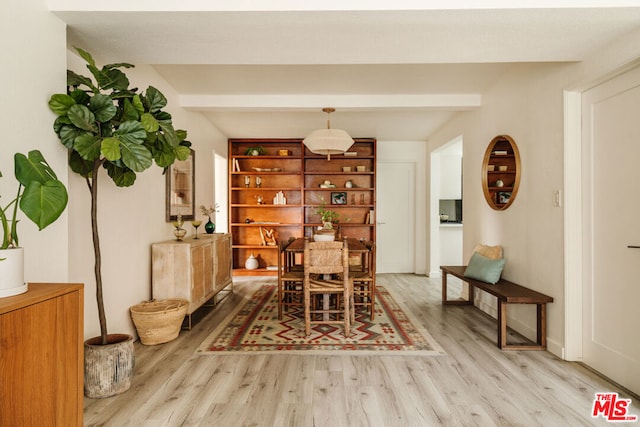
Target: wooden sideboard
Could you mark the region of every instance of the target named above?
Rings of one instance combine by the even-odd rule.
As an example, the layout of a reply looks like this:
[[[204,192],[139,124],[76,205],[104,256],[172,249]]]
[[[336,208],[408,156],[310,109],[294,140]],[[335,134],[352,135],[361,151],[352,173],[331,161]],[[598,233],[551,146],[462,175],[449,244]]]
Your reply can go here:
[[[191,326],[191,314],[211,299],[215,303],[217,294],[224,289],[232,286],[232,269],[231,234],[221,233],[200,234],[197,239],[190,237],[181,241],[169,240],[152,244],[152,298],[156,299],[179,298],[189,301],[187,313],[189,330]]]
[[[50,424],[60,426],[83,426],[83,305],[83,284],[41,283],[29,283],[27,293],[0,299],[0,426],[22,426]]]

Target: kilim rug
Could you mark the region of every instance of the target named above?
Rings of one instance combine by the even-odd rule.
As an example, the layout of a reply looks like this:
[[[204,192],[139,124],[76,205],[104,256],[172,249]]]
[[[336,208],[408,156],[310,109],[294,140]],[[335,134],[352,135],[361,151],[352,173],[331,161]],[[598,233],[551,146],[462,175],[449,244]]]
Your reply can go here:
[[[272,285],[262,285],[250,298],[243,300],[209,336],[195,352],[201,354],[252,354],[281,352],[311,354],[324,354],[338,352],[344,352],[352,354],[425,355],[442,355],[446,354],[426,330],[381,286],[377,286],[375,320],[371,322],[365,308],[357,308],[355,322],[351,328],[351,337],[345,338],[342,325],[313,325],[311,336],[305,337],[303,309],[292,308],[283,312],[283,320],[277,319],[277,287]]]

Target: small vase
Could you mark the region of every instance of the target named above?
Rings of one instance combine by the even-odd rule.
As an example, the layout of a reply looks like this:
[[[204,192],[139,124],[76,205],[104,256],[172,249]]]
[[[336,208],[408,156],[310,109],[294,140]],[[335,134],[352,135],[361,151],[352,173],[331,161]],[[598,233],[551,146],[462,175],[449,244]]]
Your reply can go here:
[[[259,263],[257,258],[255,257],[253,253],[252,253],[245,263],[245,268],[249,270],[253,270],[258,268],[259,267]]]
[[[174,229],[174,234],[176,238],[176,240],[181,241],[186,234],[186,230],[180,227],[178,227]]]
[[[208,221],[205,225],[205,230],[207,234],[211,234],[214,233],[215,229],[215,223],[213,223],[209,217]]]

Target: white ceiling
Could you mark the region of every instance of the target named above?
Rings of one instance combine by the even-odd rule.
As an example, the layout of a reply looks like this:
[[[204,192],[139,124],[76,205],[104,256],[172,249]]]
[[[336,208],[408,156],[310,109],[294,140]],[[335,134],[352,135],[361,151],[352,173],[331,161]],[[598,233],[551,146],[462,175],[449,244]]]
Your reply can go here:
[[[508,68],[579,61],[623,35],[640,28],[640,0],[545,1],[419,0],[316,1],[186,0],[141,0],[134,2],[123,0],[49,0],[49,8],[67,24],[69,45],[83,47],[102,61],[150,64],[181,94],[180,105],[201,112],[228,137],[303,137],[313,129],[325,126],[326,116],[320,108],[330,106],[338,109],[331,117],[332,127],[344,129],[355,137],[373,137],[386,140],[425,140],[456,113],[482,107],[482,95]]]

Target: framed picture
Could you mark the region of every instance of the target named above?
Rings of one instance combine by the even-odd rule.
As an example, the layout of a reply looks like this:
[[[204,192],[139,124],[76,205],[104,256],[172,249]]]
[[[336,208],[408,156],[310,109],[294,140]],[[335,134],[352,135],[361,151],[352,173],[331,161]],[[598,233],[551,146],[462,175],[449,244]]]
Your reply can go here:
[[[176,160],[173,164],[169,166],[166,172],[166,222],[176,221],[178,214],[182,214],[183,221],[195,219],[195,207],[194,203],[195,197],[195,153],[192,149],[190,155],[185,161]]]
[[[497,203],[500,204],[505,204],[509,202],[511,196],[511,192],[498,192],[497,195]]]
[[[331,204],[340,205],[342,205],[347,204],[347,193],[345,192],[332,192],[331,195]]]

